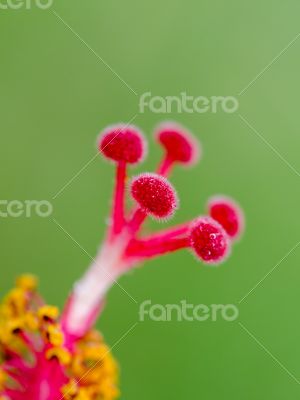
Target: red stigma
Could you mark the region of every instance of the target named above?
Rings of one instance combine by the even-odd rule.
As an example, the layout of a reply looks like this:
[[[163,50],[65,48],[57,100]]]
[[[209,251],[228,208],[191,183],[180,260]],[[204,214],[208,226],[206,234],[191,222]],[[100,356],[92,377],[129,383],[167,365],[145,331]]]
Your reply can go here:
[[[133,180],[131,186],[131,194],[135,200],[146,214],[149,214],[157,218],[168,218],[173,214],[177,207],[177,198],[175,190],[169,182],[168,180],[157,174],[153,174],[147,173],[148,174],[143,174]]]
[[[220,224],[209,217],[201,217],[195,221],[191,229],[190,236],[190,240],[191,246],[194,250],[197,255],[201,259],[206,263],[212,264],[216,264],[222,262],[226,257],[229,251],[229,243],[227,235]]]
[[[243,227],[243,214],[239,206],[232,200],[228,198],[224,197],[216,197],[209,200],[208,207],[209,215],[221,225],[225,230],[229,236],[233,239],[237,238],[241,232]]]
[[[119,162],[123,162],[127,163],[134,164],[142,160],[146,152],[146,142],[143,136],[139,130],[133,126],[119,125],[115,125],[117,126],[107,127],[101,135],[99,143],[99,151],[103,153],[106,158]]]
[[[156,135],[159,142],[165,149],[167,154],[167,157],[174,162],[177,162],[185,164],[192,164],[198,161],[199,156],[200,152],[198,143],[194,137],[182,127],[174,123],[164,123],[158,127],[157,133]]]

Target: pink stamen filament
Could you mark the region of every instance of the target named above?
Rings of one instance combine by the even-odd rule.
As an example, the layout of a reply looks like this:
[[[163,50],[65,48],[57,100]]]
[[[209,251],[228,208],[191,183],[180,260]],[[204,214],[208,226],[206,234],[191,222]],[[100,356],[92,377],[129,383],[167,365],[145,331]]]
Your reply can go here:
[[[163,230],[162,230],[158,232],[151,235],[142,237],[141,240],[146,242],[146,241],[150,244],[154,244],[158,242],[165,241],[177,237],[181,235],[185,235],[189,232],[191,223],[191,221]]]
[[[13,354],[8,351],[6,351],[6,354],[11,356],[13,358],[11,358],[3,364],[3,366],[4,370],[8,370],[12,368],[16,369],[19,371],[24,373],[25,372],[29,371],[31,368],[31,366],[26,364],[21,357],[17,354],[11,355]]]
[[[28,382],[28,376],[26,373],[27,371],[27,373],[31,370],[29,369],[26,371],[21,371],[17,369],[12,369],[6,366],[3,366],[3,370],[17,383],[22,387],[26,387],[31,382]]]
[[[112,215],[112,221],[111,238],[113,238],[121,232],[124,225],[125,218],[124,217],[124,210],[125,206],[124,205],[125,201],[124,200],[125,192],[126,170],[126,162],[118,162],[116,169],[116,184],[115,188],[113,208]]]
[[[10,383],[0,395],[8,396],[9,399],[19,400],[26,398],[26,399],[47,400],[56,400],[61,397],[61,387],[68,382],[62,366],[61,366],[56,358],[50,361],[46,357],[46,352],[50,345],[45,345],[44,349],[40,351],[37,349],[33,350],[34,362],[27,366],[23,360],[24,354],[17,354],[11,351],[7,350],[5,355],[9,356],[2,366],[3,370],[7,373],[10,378]]]
[[[144,258],[150,258],[165,254],[171,252],[186,248],[190,246],[190,241],[188,237],[170,239],[167,241],[155,241],[155,243],[150,241],[138,240],[133,241],[128,247],[126,253],[126,257],[131,258],[131,257],[143,259]]]
[[[133,236],[138,232],[146,218],[147,218],[147,215],[143,209],[139,207],[137,207],[133,212],[132,216],[128,223],[128,229],[131,235]]]
[[[22,330],[21,330],[19,334],[20,337],[28,347],[30,350],[34,351],[35,349],[34,343],[33,342],[29,336]]]
[[[170,156],[166,153],[159,166],[157,170],[157,173],[165,177],[167,177],[170,173],[175,162],[174,161]]]

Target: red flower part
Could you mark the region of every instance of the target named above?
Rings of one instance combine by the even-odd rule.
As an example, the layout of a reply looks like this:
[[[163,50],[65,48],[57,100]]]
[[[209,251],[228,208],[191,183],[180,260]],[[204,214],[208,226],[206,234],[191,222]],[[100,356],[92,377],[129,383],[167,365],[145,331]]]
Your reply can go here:
[[[19,278],[14,289],[6,296],[0,308],[0,400],[7,400],[72,400],[115,400],[118,396],[117,382],[118,378],[117,366],[102,338],[96,331],[90,330],[84,331],[82,336],[78,337],[70,342],[59,317],[58,308],[44,304],[43,300],[37,291],[37,282],[35,278],[27,275]]]
[[[133,126],[128,126],[120,124],[106,128],[100,137],[99,145],[99,149],[104,155],[106,157],[117,162],[116,178],[114,198],[112,213],[112,223],[110,235],[110,239],[113,240],[122,230],[125,224],[124,207],[125,186],[126,176],[126,163],[134,164],[142,160],[146,153],[146,141],[139,129]]]
[[[187,222],[167,229],[162,230],[157,233],[138,239],[131,240],[125,251],[125,257],[124,259],[129,261],[129,268],[133,259],[136,262],[142,262],[143,260],[159,256],[171,252],[190,247],[190,242],[188,234],[190,230],[191,222]]]
[[[112,216],[112,223],[110,235],[112,241],[122,230],[124,226],[125,222],[125,185],[127,173],[126,168],[126,162],[120,162],[117,164],[116,171],[115,186],[113,199]]]
[[[162,230],[158,231],[158,232],[145,237],[143,239],[149,241],[147,242],[152,244],[164,241],[175,238],[176,237],[185,236],[189,233],[191,226],[192,222],[188,221],[179,225],[176,225],[172,227]]]
[[[122,162],[131,164],[135,164],[143,160],[146,154],[146,142],[143,135],[137,127],[121,124],[111,126],[105,129],[100,136],[99,145],[99,151],[107,158],[117,162]]]
[[[133,179],[130,190],[133,198],[138,204],[135,209],[127,214],[124,201],[127,163],[134,164],[141,160],[145,153],[145,142],[138,129],[131,126],[119,125],[107,128],[102,135],[99,142],[99,148],[102,154],[117,163],[115,190],[111,215],[112,222],[105,240],[87,271],[74,286],[60,319],[56,307],[46,306],[36,290],[36,281],[30,277],[24,277],[18,280],[17,286],[8,296],[0,308],[0,400],[20,400],[24,398],[32,400],[71,400],[114,400],[119,393],[116,387],[117,369],[114,361],[100,336],[92,331],[94,325],[104,306],[107,292],[120,276],[144,260],[186,248],[192,249],[200,259],[209,264],[217,264],[224,260],[229,252],[231,241],[241,230],[243,220],[241,211],[235,203],[225,198],[216,198],[211,200],[208,206],[211,217],[203,217],[145,236],[139,231],[148,214],[158,219],[166,219],[174,213],[178,202],[175,190],[165,177],[176,162],[188,165],[194,162],[199,154],[196,142],[184,129],[174,124],[165,124],[158,130],[158,139],[166,151],[165,157],[159,169],[159,174],[143,174]]]
[[[176,192],[168,180],[157,174],[145,173],[133,179],[131,186],[131,192],[132,196],[138,204],[144,213],[149,214],[155,218],[160,219],[165,219],[171,217],[177,208],[178,202]]]
[[[241,234],[243,230],[244,224],[244,218],[243,213],[241,209],[237,203],[231,199],[223,196],[218,196],[210,199],[208,203],[208,211],[210,216],[215,220],[221,224],[229,236],[233,239],[237,239]]]
[[[156,136],[158,141],[164,148],[166,152],[165,156],[159,168],[158,172],[162,175],[167,176],[173,166],[176,162],[187,165],[191,165],[197,162],[200,156],[200,146],[197,140],[185,129],[179,125],[174,123],[164,123],[159,126],[156,132]]]
[[[131,259],[143,261],[143,260],[159,256],[182,249],[190,247],[190,242],[189,238],[185,236],[186,237],[181,237],[169,239],[165,241],[151,241],[143,239],[141,240],[133,240],[128,247],[125,254],[126,254],[127,259]]]
[[[227,234],[221,225],[210,217],[199,217],[194,223],[191,229],[190,234],[190,242],[191,246],[198,257],[204,262],[210,264],[217,264],[225,260],[225,259],[229,253],[230,245]]]

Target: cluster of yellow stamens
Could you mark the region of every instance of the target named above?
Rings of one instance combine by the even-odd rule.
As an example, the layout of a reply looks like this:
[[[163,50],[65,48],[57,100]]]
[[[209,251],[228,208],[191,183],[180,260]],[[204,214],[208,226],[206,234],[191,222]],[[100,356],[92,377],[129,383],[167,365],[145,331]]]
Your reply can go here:
[[[34,385],[38,387],[41,376],[41,362],[44,370],[49,363],[49,368],[57,367],[59,378],[57,384],[60,385],[58,390],[63,400],[112,400],[118,397],[117,380],[117,366],[108,348],[99,333],[91,331],[82,338],[75,341],[70,345],[66,339],[59,320],[59,312],[56,307],[45,305],[37,290],[37,280],[31,276],[23,276],[17,280],[16,287],[10,291],[0,306],[0,400],[13,400],[23,393],[25,399],[27,394],[27,385]],[[57,382],[48,382],[51,387]],[[26,373],[28,373],[28,382],[26,382]],[[33,378],[36,382],[30,382]]]
[[[118,397],[119,393],[116,386],[117,368],[116,363],[111,354],[109,349],[104,342],[100,334],[96,331],[92,331],[82,340],[77,345],[76,352],[72,360],[70,368],[72,377],[62,390],[66,400],[82,400],[99,399],[112,400]]]

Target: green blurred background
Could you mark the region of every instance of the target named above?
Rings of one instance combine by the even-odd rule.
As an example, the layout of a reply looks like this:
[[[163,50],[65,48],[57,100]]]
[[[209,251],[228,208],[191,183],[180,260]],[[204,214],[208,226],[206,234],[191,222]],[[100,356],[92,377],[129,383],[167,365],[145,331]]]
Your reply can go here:
[[[186,252],[162,258],[121,279],[120,284],[138,301],[138,305],[117,286],[111,290],[105,312],[98,324],[111,346],[137,321],[139,304],[147,298],[158,304],[177,303],[184,299],[193,304],[232,303],[239,305],[240,315],[237,322],[144,322],[137,325],[113,350],[120,363],[122,399],[230,399],[295,398],[299,396],[300,362],[299,264],[300,258],[299,233],[299,80],[300,58],[299,18],[300,4],[298,0],[211,1],[207,0],[98,1],[56,0],[49,10],[38,9],[0,10],[1,101],[1,199],[51,199],[73,178],[72,182],[53,200],[54,210],[53,216],[88,253],[94,255],[104,231],[112,187],[113,168],[98,157],[81,170],[95,156],[95,140],[99,131],[108,124],[121,121],[128,122],[137,114],[134,123],[144,130],[150,142],[150,157],[132,173],[153,169],[162,154],[152,140],[153,126],[165,119],[174,119],[190,128],[201,141],[204,149],[204,158],[197,168],[189,170],[178,168],[172,179],[180,195],[181,207],[173,222],[179,222],[203,212],[207,198],[215,193],[225,193],[239,200],[246,212],[247,228],[243,240],[235,247],[231,258],[219,268],[205,268]],[[0,226],[1,244],[1,296],[9,289],[18,274],[29,271],[40,277],[42,291],[49,303],[62,305],[73,282],[89,264],[89,257],[49,218],[1,218]],[[196,96],[237,95],[272,62],[269,66],[239,98],[240,107],[237,113],[172,114],[138,113],[139,95],[148,91],[161,96],[175,96],[183,92]],[[116,71],[138,95],[137,97],[109,68]],[[106,66],[91,50],[92,49],[111,67]],[[238,302],[254,288],[242,303]],[[59,16],[74,30],[68,29]],[[249,127],[239,114],[254,128]]]

